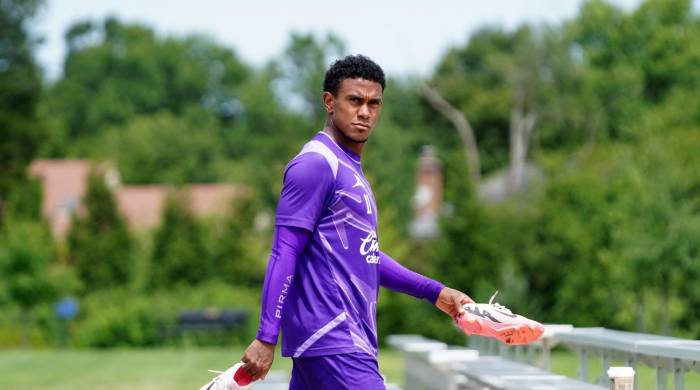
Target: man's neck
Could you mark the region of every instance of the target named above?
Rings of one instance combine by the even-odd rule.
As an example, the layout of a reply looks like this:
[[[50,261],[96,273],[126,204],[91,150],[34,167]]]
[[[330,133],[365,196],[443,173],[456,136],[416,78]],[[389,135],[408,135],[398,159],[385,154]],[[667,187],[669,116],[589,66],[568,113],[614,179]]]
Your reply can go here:
[[[355,142],[347,137],[339,130],[334,126],[329,115],[326,120],[323,130],[323,132],[329,135],[335,142],[358,155],[361,156],[364,145],[364,143]]]

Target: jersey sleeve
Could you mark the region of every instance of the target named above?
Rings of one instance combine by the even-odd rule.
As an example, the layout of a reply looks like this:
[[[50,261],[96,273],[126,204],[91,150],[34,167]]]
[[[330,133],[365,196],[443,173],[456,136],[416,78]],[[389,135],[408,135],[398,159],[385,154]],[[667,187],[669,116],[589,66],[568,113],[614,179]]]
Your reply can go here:
[[[282,226],[277,226],[274,233],[272,249],[263,285],[260,325],[256,337],[257,339],[271,344],[276,344],[278,339],[280,325],[284,307],[284,301],[292,285],[297,259],[309,240],[311,232],[298,228]]]
[[[380,259],[380,285],[393,291],[399,292],[413,296],[417,298],[424,299],[433,304],[436,302],[439,295],[444,286],[443,284],[406,268],[385,253],[380,251],[379,253]]]
[[[277,208],[275,221],[276,225],[302,228],[313,232],[324,206],[331,199],[335,180],[333,172],[331,168],[323,155],[311,152],[299,155],[289,163],[285,172],[283,187]]]

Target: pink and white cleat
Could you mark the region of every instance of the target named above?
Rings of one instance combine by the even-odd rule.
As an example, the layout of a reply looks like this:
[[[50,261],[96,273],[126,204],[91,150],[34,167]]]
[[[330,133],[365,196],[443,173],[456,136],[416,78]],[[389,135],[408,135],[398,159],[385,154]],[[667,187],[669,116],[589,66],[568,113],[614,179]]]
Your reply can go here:
[[[241,369],[244,363],[240,362],[223,372],[210,370],[208,371],[220,374],[214,378],[209,382],[200,388],[199,390],[245,390],[251,388],[254,383],[250,374]]]
[[[457,325],[468,335],[476,335],[495,338],[504,343],[510,345],[523,345],[531,343],[539,339],[544,332],[544,327],[539,323],[535,321],[513,313],[508,308],[493,301],[498,291],[496,291],[487,304],[468,304],[463,306],[465,312],[456,318]]]

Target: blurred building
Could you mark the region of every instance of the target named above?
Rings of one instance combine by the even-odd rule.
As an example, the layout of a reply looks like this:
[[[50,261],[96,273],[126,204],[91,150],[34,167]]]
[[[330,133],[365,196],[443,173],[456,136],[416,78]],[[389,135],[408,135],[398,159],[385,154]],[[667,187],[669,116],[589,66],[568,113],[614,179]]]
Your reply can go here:
[[[248,187],[230,184],[190,184],[178,188],[167,185],[122,185],[118,170],[108,161],[93,166],[89,160],[36,160],[29,166],[30,174],[40,180],[43,192],[42,213],[49,223],[54,237],[60,238],[65,236],[69,229],[72,216],[85,212],[82,201],[87,191],[88,179],[92,168],[104,178],[106,186],[113,191],[119,211],[125,218],[131,229],[138,230],[146,230],[159,226],[163,206],[168,196],[180,191],[185,193],[189,209],[197,216],[203,216],[226,213],[236,198],[247,196],[250,191]]]
[[[509,168],[498,171],[483,179],[479,186],[479,192],[478,190],[479,199],[487,203],[494,204],[498,204],[506,201],[516,195],[521,195],[530,193],[546,180],[543,171],[537,166],[531,163],[526,163],[524,169],[524,174],[523,181],[517,189],[512,187]]]
[[[439,231],[438,223],[443,199],[443,186],[442,163],[437,157],[435,148],[431,146],[424,146],[420,156],[417,162],[416,177],[416,190],[413,198],[414,218],[410,227],[410,231],[412,236],[419,239],[428,239],[437,238]]]

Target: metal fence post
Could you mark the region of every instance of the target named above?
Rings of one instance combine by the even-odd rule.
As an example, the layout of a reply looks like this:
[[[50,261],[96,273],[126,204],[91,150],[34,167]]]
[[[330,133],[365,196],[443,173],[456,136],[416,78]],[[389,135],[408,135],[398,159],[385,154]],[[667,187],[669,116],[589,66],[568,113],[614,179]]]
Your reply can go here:
[[[673,359],[672,364],[673,380],[674,390],[684,390],[684,382],[685,368],[682,362],[678,359]]]
[[[666,390],[666,378],[667,380],[666,372],[658,358],[657,357],[656,364],[656,377],[657,387],[656,385],[657,390]]]
[[[607,372],[610,367],[610,359],[609,352],[603,348],[600,352],[600,356],[602,365],[602,373],[597,382],[599,385],[604,386],[608,383]]]
[[[579,372],[579,379],[585,382],[588,382],[588,351],[584,348],[577,348],[577,352],[579,356],[580,371]]]
[[[627,354],[625,362],[626,362],[627,366],[631,367],[636,371],[637,371],[637,367],[636,367],[638,359],[638,356],[634,354],[630,353],[631,354]],[[634,380],[634,387],[635,389],[639,389],[638,384],[638,375],[635,375]]]
[[[542,350],[540,368],[550,371],[551,367],[551,351],[552,347],[549,339],[542,339]]]

